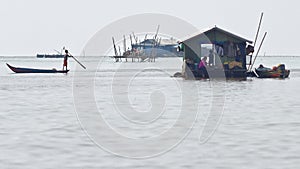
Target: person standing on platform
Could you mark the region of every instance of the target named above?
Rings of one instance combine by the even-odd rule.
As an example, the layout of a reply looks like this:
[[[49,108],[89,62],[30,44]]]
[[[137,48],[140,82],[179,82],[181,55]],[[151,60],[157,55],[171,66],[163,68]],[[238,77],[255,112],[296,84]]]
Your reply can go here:
[[[209,61],[208,65],[211,66],[215,65],[214,64],[214,57],[213,50],[209,50],[209,56],[208,54]]]

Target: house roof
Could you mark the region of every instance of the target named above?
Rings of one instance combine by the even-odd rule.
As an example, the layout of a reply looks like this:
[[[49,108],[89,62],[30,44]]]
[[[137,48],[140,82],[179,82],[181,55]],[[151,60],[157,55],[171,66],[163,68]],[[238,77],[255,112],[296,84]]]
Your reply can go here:
[[[201,33],[199,33],[193,36],[188,37],[184,40],[182,41],[183,43],[197,40],[200,43],[208,43],[208,42],[217,44],[219,43],[223,43],[227,41],[238,42],[245,42],[252,43],[252,41],[246,39],[232,33],[217,27],[215,27]],[[199,40],[200,38],[200,42]]]

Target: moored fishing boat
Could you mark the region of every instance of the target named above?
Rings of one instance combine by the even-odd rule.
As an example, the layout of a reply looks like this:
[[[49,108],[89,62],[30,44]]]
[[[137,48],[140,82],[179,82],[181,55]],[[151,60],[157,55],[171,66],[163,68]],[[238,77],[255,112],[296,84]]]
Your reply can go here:
[[[64,70],[48,69],[38,69],[28,68],[24,68],[14,67],[12,66],[7,63],[6,63],[7,65],[13,72],[18,73],[68,73],[69,70]]]
[[[65,56],[62,54],[37,54],[37,58],[62,58]]]
[[[60,50],[62,51],[60,51],[54,49],[54,51],[58,52],[55,54],[37,54],[36,57],[39,58],[64,58],[65,54],[64,56],[63,52],[65,49],[65,47],[64,47]]]
[[[258,78],[285,78],[289,77],[290,73],[290,70],[285,69],[285,65],[283,64],[279,64],[278,66],[274,66],[271,70],[271,68],[263,67],[265,66],[261,65],[257,68],[255,69],[255,73],[256,73]]]

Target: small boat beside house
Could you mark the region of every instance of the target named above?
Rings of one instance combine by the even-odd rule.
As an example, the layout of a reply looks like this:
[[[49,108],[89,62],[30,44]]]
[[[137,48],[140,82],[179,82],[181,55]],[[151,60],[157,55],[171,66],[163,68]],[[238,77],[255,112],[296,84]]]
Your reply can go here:
[[[21,68],[12,66],[7,63],[6,63],[7,65],[13,72],[18,73],[68,73],[69,71],[70,70],[65,70],[49,69],[41,69],[25,68]]]
[[[271,70],[271,68],[263,67],[265,66],[261,65],[257,68],[256,67],[255,72],[258,78],[288,78],[290,74],[290,70],[288,70],[286,69],[284,64],[279,64],[278,66],[274,66]]]

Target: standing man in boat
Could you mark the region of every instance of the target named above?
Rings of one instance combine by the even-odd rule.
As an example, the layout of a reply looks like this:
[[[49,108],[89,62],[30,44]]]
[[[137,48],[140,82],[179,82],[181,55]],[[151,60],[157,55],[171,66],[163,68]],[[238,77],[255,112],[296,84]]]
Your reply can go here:
[[[65,53],[63,65],[63,70],[68,70],[67,69],[68,63],[68,57],[71,57],[68,51],[68,50],[65,49]],[[65,68],[66,69],[64,69],[64,68]]]

